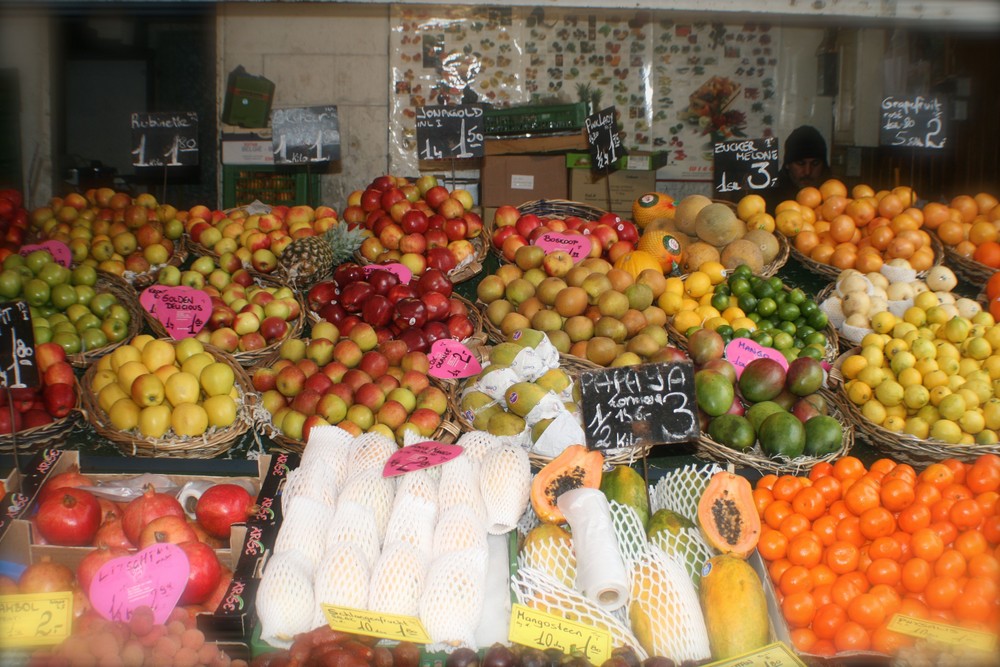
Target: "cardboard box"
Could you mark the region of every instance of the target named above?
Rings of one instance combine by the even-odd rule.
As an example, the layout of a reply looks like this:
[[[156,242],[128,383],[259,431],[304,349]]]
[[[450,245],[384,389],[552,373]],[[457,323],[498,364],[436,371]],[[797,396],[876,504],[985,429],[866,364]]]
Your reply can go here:
[[[607,211],[616,213],[624,218],[632,219],[632,203],[644,194],[656,190],[656,180],[655,171],[648,170],[640,171],[621,170],[613,172],[609,175],[585,169],[574,168],[569,170],[570,178],[569,196],[571,200],[592,205]]]
[[[650,152],[646,151],[633,151],[628,154],[619,158],[614,165],[617,170],[638,171],[654,171],[668,164],[669,151]],[[566,154],[566,165],[568,169],[591,169],[591,157],[589,153],[582,153],[575,152]]]
[[[486,139],[484,152],[486,156],[519,154],[531,154],[587,150],[588,145],[585,131],[575,132],[576,133],[505,139]]]
[[[482,185],[481,202],[484,207],[498,207],[506,204],[517,206],[524,202],[540,199],[566,199],[568,192],[566,178],[565,159],[563,155],[546,156],[538,155],[511,155],[509,156],[490,156],[485,159],[481,175]]]

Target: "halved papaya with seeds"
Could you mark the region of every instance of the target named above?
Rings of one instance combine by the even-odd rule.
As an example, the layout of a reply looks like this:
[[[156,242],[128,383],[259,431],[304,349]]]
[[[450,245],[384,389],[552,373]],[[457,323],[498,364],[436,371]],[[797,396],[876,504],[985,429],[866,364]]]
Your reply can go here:
[[[567,447],[536,474],[532,482],[530,497],[533,509],[541,521],[556,524],[566,523],[566,519],[557,506],[558,497],[568,491],[582,487],[598,489],[601,481],[603,462],[602,452],[589,450],[583,445],[575,444]]]
[[[700,498],[698,508],[698,523],[708,544],[721,553],[735,556],[746,559],[757,545],[761,530],[761,522],[753,499],[751,485],[746,478],[727,472],[719,472],[712,477],[708,486]]]

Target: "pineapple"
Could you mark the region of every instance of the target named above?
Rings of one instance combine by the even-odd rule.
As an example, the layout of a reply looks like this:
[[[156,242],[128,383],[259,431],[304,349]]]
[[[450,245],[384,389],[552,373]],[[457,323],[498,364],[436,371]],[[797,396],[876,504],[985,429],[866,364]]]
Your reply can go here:
[[[321,281],[330,279],[335,268],[344,262],[350,260],[365,238],[363,227],[349,229],[347,223],[338,223],[322,235],[300,238],[289,244],[279,258],[279,266],[287,278],[289,286],[298,289],[305,289]]]

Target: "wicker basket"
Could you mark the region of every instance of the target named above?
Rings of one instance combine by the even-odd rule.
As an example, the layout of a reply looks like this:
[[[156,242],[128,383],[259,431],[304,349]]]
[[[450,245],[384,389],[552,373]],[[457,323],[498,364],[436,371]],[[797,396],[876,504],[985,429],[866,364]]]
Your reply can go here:
[[[860,341],[854,341],[848,338],[838,330],[838,348],[841,353],[846,351],[860,344]],[[832,296],[836,288],[836,283],[833,282],[828,284],[819,291],[815,298],[816,303],[820,304],[831,296]],[[831,323],[830,327],[833,328]]]
[[[826,388],[821,388],[818,393],[826,399],[830,416],[843,424],[843,437],[841,447],[835,452],[817,457],[803,455],[790,460],[785,457],[772,458],[766,455],[757,443],[748,451],[738,451],[715,441],[706,432],[701,434],[696,444],[696,456],[703,459],[734,464],[755,469],[764,473],[803,475],[820,462],[832,462],[848,454],[852,449],[855,439],[854,426],[846,417],[846,406],[838,394]]]
[[[74,388],[76,395],[76,402],[72,410],[67,416],[44,425],[17,432],[16,436],[17,454],[34,453],[47,446],[61,444],[65,442],[69,433],[73,430],[78,423],[81,415],[82,403],[82,392],[80,382],[74,378]],[[0,437],[0,454],[13,454],[15,447],[15,436],[3,433]],[[5,405],[2,410],[9,410]]]
[[[789,238],[790,254],[805,267],[811,271],[834,281],[838,278],[842,270],[831,265],[818,262],[810,258],[795,248],[793,244]],[[944,260],[945,254],[944,248],[935,235],[929,235],[934,255],[933,266],[941,264]],[[916,273],[918,278],[922,278],[927,275],[927,271],[921,271]]]
[[[182,236],[174,242],[174,252],[165,265],[155,267],[146,272],[137,274],[133,274],[126,272],[124,279],[133,285],[137,292],[141,292],[144,289],[155,283],[158,275],[163,266],[170,266],[181,267],[187,259],[189,255],[185,238],[186,237]]]
[[[234,442],[254,424],[254,413],[259,403],[259,396],[255,391],[247,373],[232,356],[213,346],[205,345],[204,349],[218,361],[229,364],[234,370],[236,385],[243,400],[238,408],[236,421],[228,427],[208,432],[200,437],[167,437],[155,439],[120,431],[111,424],[107,415],[98,403],[98,397],[91,391],[83,391],[83,410],[86,419],[98,435],[110,441],[126,456],[190,458],[212,458],[228,451]],[[84,375],[81,383],[84,388],[89,387],[97,371],[97,364],[92,364]]]
[[[477,237],[469,239],[474,249],[474,253],[470,262],[449,272],[448,277],[455,284],[465,282],[479,275],[483,269],[483,264],[487,256],[491,244],[484,227],[483,232]],[[354,253],[354,260],[361,265],[373,264],[378,262],[371,262],[362,255],[359,250]],[[396,262],[399,260],[390,260],[384,263]]]
[[[944,263],[956,273],[959,277],[973,285],[984,285],[997,270],[970,258],[966,257],[955,251],[953,247],[942,244],[944,255]],[[937,240],[936,234],[931,237]]]
[[[299,315],[290,325],[289,330],[283,338],[259,349],[247,351],[240,351],[229,353],[243,368],[251,369],[266,365],[277,359],[281,345],[286,340],[299,337],[303,330],[306,319],[305,307],[300,298],[296,297],[300,310]],[[143,314],[148,325],[155,335],[162,338],[168,338],[167,330],[163,326],[155,317],[143,309]]]
[[[778,253],[772,261],[764,265],[760,273],[755,275],[765,278],[769,278],[777,274],[780,269],[786,264],[790,255],[790,245],[787,238],[782,235],[774,232],[773,235],[777,240],[779,247]],[[680,277],[685,280],[689,274],[681,274]]]
[[[86,369],[101,357],[111,352],[118,347],[127,343],[142,331],[145,320],[138,296],[134,288],[121,277],[102,271],[98,271],[98,277],[94,288],[97,293],[110,293],[115,295],[122,306],[128,311],[130,318],[126,337],[118,342],[67,356],[67,361],[76,368]]]
[[[533,214],[542,217],[558,218],[562,219],[571,216],[579,217],[586,221],[596,221],[608,212],[592,205],[574,201],[559,199],[542,199],[527,201],[516,207],[521,215]],[[484,220],[483,236],[487,237],[490,250],[502,263],[510,263],[502,254],[500,249],[493,246],[492,238],[496,228],[493,220]]]
[[[840,366],[847,357],[860,352],[860,347],[855,347],[841,355],[833,366],[830,375],[830,382],[843,398],[843,403],[847,408],[847,417],[853,424],[858,436],[866,441],[871,447],[884,453],[897,461],[921,467],[950,458],[971,462],[984,454],[1000,455],[1000,444],[990,445],[975,445],[951,444],[929,439],[920,439],[906,434],[894,432],[872,422],[863,415],[859,407],[846,398]]]

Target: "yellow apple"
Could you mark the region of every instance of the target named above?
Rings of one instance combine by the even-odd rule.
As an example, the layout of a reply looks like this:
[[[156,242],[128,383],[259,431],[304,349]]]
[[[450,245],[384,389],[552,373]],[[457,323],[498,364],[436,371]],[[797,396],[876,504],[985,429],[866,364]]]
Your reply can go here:
[[[168,379],[173,375],[181,372],[179,367],[173,364],[169,364],[157,368],[153,373],[165,384]]]
[[[206,410],[200,405],[192,403],[183,403],[174,407],[170,417],[170,424],[177,436],[199,436],[205,433],[208,427],[208,416]]]
[[[131,389],[135,379],[142,375],[150,373],[150,370],[145,365],[138,361],[130,361],[121,366],[117,373],[118,379],[118,383],[127,394],[131,394]]]
[[[204,346],[200,341],[194,338],[186,338],[179,341],[175,344],[175,348],[176,360],[182,364],[189,358],[194,355],[204,352]]]
[[[210,397],[204,401],[203,406],[208,418],[208,424],[213,427],[226,428],[235,422],[237,414],[237,404],[230,395],[216,395]]]
[[[142,408],[139,416],[138,425],[139,431],[142,436],[149,438],[160,438],[164,436],[171,427],[171,410],[166,404],[159,405]]]
[[[98,394],[98,404],[105,413],[109,413],[111,408],[116,402],[122,398],[129,398],[129,395],[122,389],[118,382],[106,385]]]
[[[142,361],[149,369],[154,370],[166,365],[172,365],[176,357],[174,346],[170,341],[153,339],[147,342],[141,350]]]
[[[128,344],[136,348],[141,352],[144,350],[146,345],[151,341],[156,340],[154,337],[148,334],[142,334],[135,336]]]
[[[98,370],[93,377],[91,384],[91,389],[92,393],[97,394],[107,385],[113,383],[117,383],[117,374],[110,370]]]
[[[199,378],[201,386],[207,396],[211,396],[228,395],[234,386],[235,380],[235,374],[232,368],[229,364],[222,362],[214,362],[203,369]]]
[[[164,385],[160,378],[152,373],[147,373],[137,377],[133,382],[131,386],[131,392],[132,400],[140,407],[145,407],[154,406],[162,404],[165,396]]]
[[[195,403],[199,400],[201,390],[197,376],[189,372],[182,371],[178,371],[167,379],[165,386],[166,397],[172,406],[176,406],[185,403]]]
[[[200,378],[202,370],[210,364],[215,363],[215,359],[208,352],[201,352],[189,357],[182,363],[181,370],[192,374]]]
[[[111,364],[111,359],[112,355],[108,354],[101,357],[97,362],[97,370],[100,371],[104,370],[115,371]]]
[[[139,406],[131,399],[127,397],[118,400],[113,404],[108,412],[108,416],[111,423],[115,428],[121,431],[128,431],[137,427],[141,410]]]
[[[141,353],[139,349],[130,345],[122,345],[114,350],[110,356],[110,361],[111,369],[117,372],[119,368],[128,362],[141,362]]]

